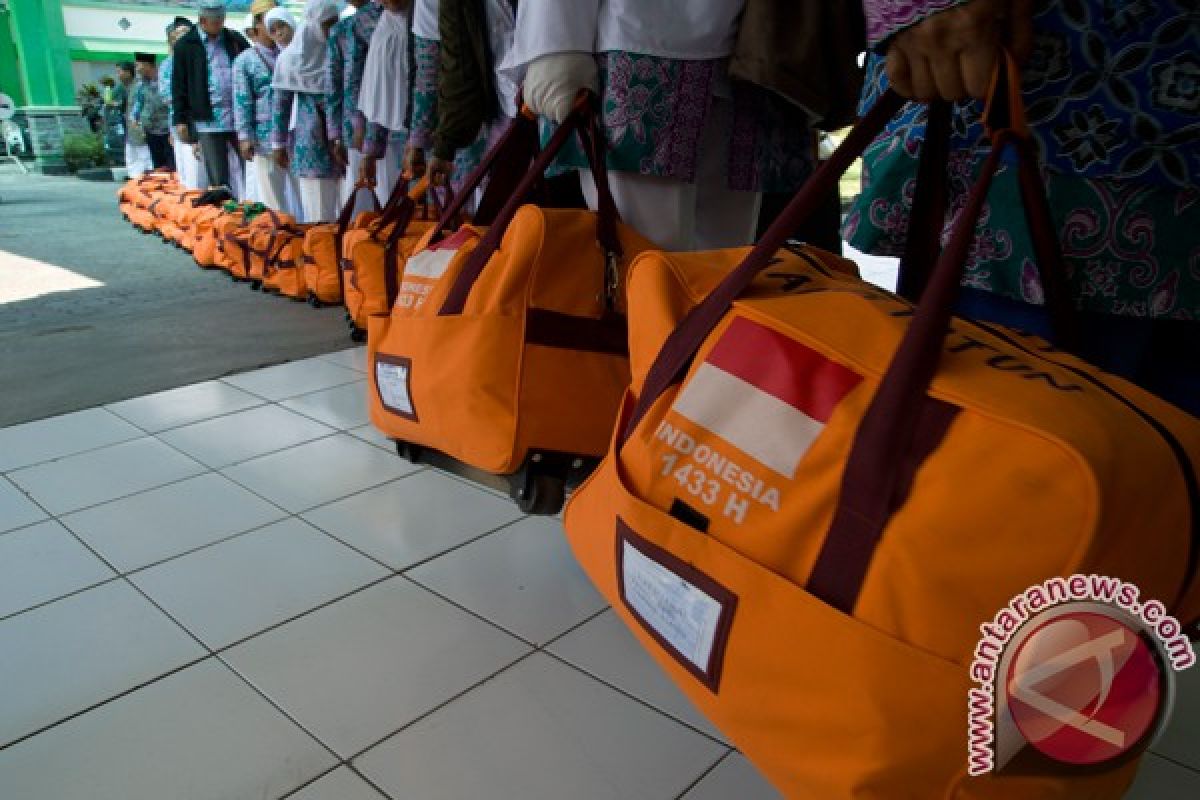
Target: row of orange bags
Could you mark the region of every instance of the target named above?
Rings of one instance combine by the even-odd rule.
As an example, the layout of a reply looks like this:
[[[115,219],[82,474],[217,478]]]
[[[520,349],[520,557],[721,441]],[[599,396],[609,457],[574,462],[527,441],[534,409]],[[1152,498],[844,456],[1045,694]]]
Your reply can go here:
[[[220,270],[261,290],[318,306],[345,303],[354,341],[364,340],[368,315],[386,312],[403,261],[435,223],[428,204],[419,201],[426,195],[427,183],[421,180],[411,187],[402,181],[381,207],[371,186],[358,185],[335,223],[301,224],[293,216],[253,204],[230,203],[219,191],[186,189],[171,171],[153,171],[129,180],[117,193],[121,212],[138,230],[157,235],[192,254],[199,267]]]

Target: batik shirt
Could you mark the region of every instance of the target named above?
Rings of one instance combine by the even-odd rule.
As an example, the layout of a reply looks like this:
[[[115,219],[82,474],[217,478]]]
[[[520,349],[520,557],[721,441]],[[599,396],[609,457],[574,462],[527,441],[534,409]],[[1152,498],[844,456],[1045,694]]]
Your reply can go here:
[[[299,178],[320,178],[324,179],[340,177],[340,172],[333,159],[325,123],[326,112],[324,95],[275,89],[273,93],[270,141],[272,150],[285,149],[289,151],[291,173]],[[294,129],[289,130],[295,102],[296,125]]]
[[[1200,250],[1195,234],[1200,225],[1200,9],[1194,0],[1047,0],[1035,6],[1033,55],[1022,71],[1023,95],[1031,128],[1043,162],[1047,194],[1076,301],[1084,310],[1140,317],[1200,319]],[[881,255],[902,254],[926,117],[924,106],[910,103],[868,149],[863,161],[863,190],[847,218],[843,233],[856,248]],[[979,225],[964,285],[1032,303],[1043,301],[1014,169],[1002,165]],[[888,85],[882,55],[893,34],[939,11],[962,4],[966,0],[866,0],[872,48],[862,106],[868,108]],[[945,233],[965,201],[988,147],[980,120],[981,103],[956,105],[947,175],[951,198]]]
[[[256,154],[267,155],[271,136],[273,91],[271,84],[276,56],[275,52],[257,43],[237,56],[233,63],[234,112],[235,128],[240,142],[254,142]]]
[[[156,81],[138,79],[133,91],[131,118],[139,123],[145,133],[158,135],[167,133],[169,128],[168,108],[161,98]]]
[[[206,121],[197,119],[195,124],[197,132],[204,133],[230,132],[234,131],[232,65],[228,53],[220,43],[220,36],[210,36],[202,31],[200,35],[204,43],[207,55],[209,100],[212,108],[212,118]]]
[[[437,84],[440,59],[440,42],[414,35],[415,72],[413,82],[409,144],[419,149],[427,149],[433,147],[433,134],[437,127]]]
[[[341,140],[348,148],[359,133],[363,134],[363,153],[380,157],[387,148],[388,131],[378,124],[368,123],[358,109],[358,101],[370,41],[383,11],[382,4],[375,0],[371,0],[352,15],[340,20],[333,26],[328,40],[330,80],[330,91],[326,101],[330,111],[326,121],[328,138]]]
[[[161,98],[167,109],[169,117],[173,112],[171,82],[172,84],[173,62],[173,55],[169,55],[159,66],[158,85],[158,91]]]
[[[802,113],[765,90],[746,84],[730,85],[724,77],[724,60],[678,60],[614,50],[598,56],[603,121],[608,145],[608,167],[613,170],[673,179],[692,184],[696,179],[701,140],[716,91],[728,95],[733,105],[729,128],[720,138],[729,143],[726,158],[728,188],[745,191],[795,191],[808,176],[814,167],[815,149],[812,134]],[[573,144],[563,161],[578,168],[587,165],[582,154]]]

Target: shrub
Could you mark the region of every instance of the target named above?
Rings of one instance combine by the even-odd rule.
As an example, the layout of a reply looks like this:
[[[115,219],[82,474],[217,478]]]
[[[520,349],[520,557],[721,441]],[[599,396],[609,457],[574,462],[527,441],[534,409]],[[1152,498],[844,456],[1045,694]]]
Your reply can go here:
[[[65,136],[63,141],[64,157],[68,167],[72,171],[101,165],[105,163],[105,151],[102,137],[95,133],[73,133]]]

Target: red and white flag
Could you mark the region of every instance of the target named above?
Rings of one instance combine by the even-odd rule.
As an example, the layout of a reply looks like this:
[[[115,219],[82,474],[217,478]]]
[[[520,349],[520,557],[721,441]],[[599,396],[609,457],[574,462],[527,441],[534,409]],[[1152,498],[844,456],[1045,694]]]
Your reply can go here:
[[[742,317],[735,318],[675,400],[672,410],[731,444],[769,468],[791,479],[803,455],[823,430],[837,405],[862,380],[859,375],[800,343],[766,327]]]

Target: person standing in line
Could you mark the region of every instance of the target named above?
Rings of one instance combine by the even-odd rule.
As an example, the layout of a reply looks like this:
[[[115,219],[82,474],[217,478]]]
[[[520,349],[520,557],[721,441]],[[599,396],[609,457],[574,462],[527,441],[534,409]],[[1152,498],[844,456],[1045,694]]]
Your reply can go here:
[[[146,136],[147,131],[139,124],[140,105],[138,93],[139,81],[135,76],[134,81],[125,87],[125,113],[124,117],[125,139],[125,164],[129,177],[139,177],[154,167],[152,157]],[[136,76],[137,68],[133,62],[122,62],[118,68],[123,84],[125,74],[131,69]]]
[[[429,163],[430,178],[437,184],[447,180],[457,184],[471,173],[490,145],[494,144],[517,113],[516,97],[520,80],[502,67],[514,43],[518,9],[517,0],[448,0],[439,4],[437,10],[438,31],[436,117]],[[421,110],[422,87],[426,73],[425,54],[417,50],[417,113]],[[423,37],[431,27],[418,5],[416,29]]]
[[[159,94],[156,56],[151,53],[135,53],[135,61],[139,79],[134,88],[131,124],[142,131],[153,169],[163,168],[174,169],[174,161],[170,143],[168,111]]]
[[[179,180],[187,189],[198,189],[208,184],[207,176],[197,155],[198,145],[189,143],[181,139],[175,131],[169,131],[175,166]],[[172,96],[172,82],[174,59],[173,50],[180,38],[193,28],[193,23],[185,17],[177,16],[166,27],[168,55],[159,67],[158,86],[160,96],[167,109],[168,121],[173,117]]]
[[[988,151],[981,103],[999,56],[1007,49],[1021,64],[1021,92],[1067,274],[1065,289],[1077,315],[1077,354],[1104,370],[1125,378],[1200,417],[1200,144],[1200,31],[1193,2],[1114,3],[1103,0],[1024,2],[994,0],[866,0],[870,52],[862,107],[867,108],[889,87],[913,100],[863,154],[863,189],[842,226],[846,240],[862,251],[879,255],[903,254],[920,152],[926,134],[929,100],[955,101],[945,176],[947,197],[943,236],[951,229]],[[955,310],[963,316],[1054,337],[1027,223],[1017,170],[1004,163],[995,176],[978,227]]]
[[[291,198],[299,192],[288,190],[292,177],[272,159],[270,143],[273,100],[272,82],[279,50],[267,31],[266,15],[278,6],[275,0],[256,0],[251,7],[252,27],[247,29],[253,45],[237,57],[233,64],[234,110],[235,126],[242,158],[248,163],[247,172],[254,171],[255,185],[252,189],[253,197],[273,209],[293,213],[299,210],[291,207]]]
[[[143,154],[137,148],[145,146],[144,138],[139,131],[130,131],[130,113],[132,109],[132,92],[135,83],[136,71],[133,62],[123,61],[117,64],[117,81],[107,102],[116,123],[123,149],[124,162],[131,175],[136,176],[141,174],[149,168],[149,160],[148,153]]]
[[[389,194],[398,176],[398,167],[408,139],[412,85],[410,78],[411,54],[412,0],[383,0],[383,13],[376,26],[366,53],[362,79],[359,106],[368,126],[367,140],[357,179],[376,183],[382,196]],[[386,166],[382,170],[377,167],[381,162]]]
[[[271,141],[273,156],[279,166],[290,170],[298,181],[305,222],[313,223],[334,221],[339,211],[339,182],[344,168],[335,158],[327,132],[328,56],[327,37],[340,12],[339,0],[308,0],[305,10],[305,23],[297,28],[290,15],[279,7],[267,14],[268,30],[281,49],[273,79],[273,99]]]
[[[601,119],[609,146],[607,161],[612,192],[624,221],[667,250],[716,249],[746,245],[754,239],[763,189],[795,190],[812,171],[815,152],[809,125],[782,111],[770,93],[753,84],[731,81],[727,66],[738,37],[745,0],[691,0],[686,4],[665,0],[589,0],[569,4],[556,0],[519,0],[514,48],[500,64],[501,72],[523,80],[524,100],[532,110],[557,123],[568,116],[581,89],[595,92],[601,100]],[[579,181],[590,206],[596,207],[594,181],[585,173]],[[576,157],[569,159],[586,173],[585,162]]]
[[[384,5],[378,0],[350,0],[356,10],[353,14],[338,21],[331,31],[328,44],[330,85],[328,97],[327,134],[333,144],[335,158],[346,164],[347,170],[341,186],[341,199],[343,203],[348,199],[356,181],[363,177],[363,161],[368,158],[384,167],[371,172],[371,181],[377,180],[377,194],[387,196],[398,177],[402,147],[393,143],[387,129],[367,121],[361,110],[364,72],[373,35],[384,12]],[[396,91],[390,85],[385,91]]]
[[[410,96],[409,130],[402,162],[402,169],[409,174],[417,174],[425,169],[427,154],[433,147],[438,121],[437,95],[441,57],[441,37],[439,24],[440,0],[414,0],[412,16],[412,60],[413,71]]]
[[[210,181],[215,185],[228,187],[238,196],[244,195],[244,169],[238,149],[233,116],[232,61],[250,45],[242,35],[225,27],[226,12],[224,0],[201,0],[198,26],[184,35],[175,46],[172,81],[173,119],[177,136],[189,142],[198,140]]]

